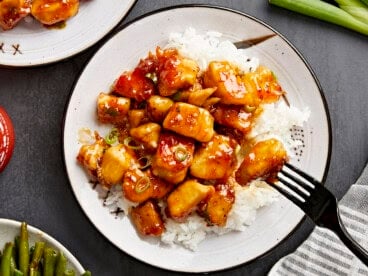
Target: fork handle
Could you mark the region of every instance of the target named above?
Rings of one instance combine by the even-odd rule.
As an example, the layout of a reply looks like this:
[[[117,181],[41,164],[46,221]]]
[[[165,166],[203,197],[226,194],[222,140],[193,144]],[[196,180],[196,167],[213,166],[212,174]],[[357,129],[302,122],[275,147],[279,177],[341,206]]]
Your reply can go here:
[[[338,218],[338,223],[340,227],[334,227],[334,229],[331,229],[340,239],[351,252],[358,258],[367,266],[368,266],[368,251],[366,250],[355,241],[350,235],[344,226],[339,216]]]
[[[317,225],[327,228],[334,232],[351,252],[358,258],[368,267],[368,251],[362,247],[353,239],[344,226],[340,216],[337,201],[335,198],[333,201],[329,202],[321,216],[316,222]]]

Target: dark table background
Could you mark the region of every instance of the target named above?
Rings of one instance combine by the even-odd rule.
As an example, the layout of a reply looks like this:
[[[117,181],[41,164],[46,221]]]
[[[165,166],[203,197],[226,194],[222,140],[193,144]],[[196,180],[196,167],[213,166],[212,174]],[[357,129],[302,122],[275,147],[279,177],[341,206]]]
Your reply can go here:
[[[50,234],[66,246],[80,261],[83,266],[91,270],[94,275],[173,275],[174,273],[156,268],[138,261],[122,252],[100,234],[81,210],[73,194],[64,168],[62,148],[62,129],[64,109],[74,81],[86,61],[94,54],[98,44],[83,53],[64,61],[55,64],[34,68],[8,69],[0,68],[0,105],[4,107],[12,118],[16,134],[16,145],[13,156],[8,166],[0,176],[0,217],[26,221]],[[220,5],[242,11],[266,22],[286,37],[302,54],[314,70],[324,91],[330,113],[332,126],[332,155],[326,184],[338,198],[342,197],[352,183],[356,181],[368,159],[368,74],[368,38],[345,29],[269,5],[266,0],[200,1],[162,1],[139,0],[122,23],[127,22],[145,13],[159,8],[186,3],[200,3]],[[277,260],[296,249],[312,230],[313,225],[307,218],[294,233],[270,253],[255,261],[226,271],[215,273],[220,275],[265,275]]]

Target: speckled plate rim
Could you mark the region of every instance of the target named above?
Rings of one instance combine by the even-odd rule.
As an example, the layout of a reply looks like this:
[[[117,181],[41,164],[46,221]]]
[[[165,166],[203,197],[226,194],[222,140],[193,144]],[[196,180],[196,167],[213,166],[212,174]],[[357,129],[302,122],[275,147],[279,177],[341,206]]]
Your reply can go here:
[[[27,225],[28,232],[29,236],[30,245],[33,245],[35,241],[43,241],[49,246],[64,253],[68,261],[68,267],[74,269],[76,273],[82,274],[85,270],[73,254],[58,241],[54,238],[48,234],[41,230],[31,225]],[[21,222],[12,219],[0,218],[0,248],[2,249],[6,242],[13,241],[15,237],[19,235],[20,231]]]
[[[242,12],[229,8],[219,6],[202,4],[187,4],[183,5],[177,5],[156,10],[143,15],[123,25],[109,36],[96,52],[97,53],[117,34],[132,25],[147,17],[171,10],[191,8],[199,8],[221,10],[245,17],[263,26],[281,38],[295,53],[309,72],[318,89],[319,95],[323,105],[323,110],[326,122],[328,135],[327,140],[327,153],[326,160],[324,160],[323,173],[321,177],[321,181],[324,182],[327,176],[330,163],[332,146],[331,123],[330,117],[326,100],[321,86],[314,72],[311,67],[299,51],[281,34],[269,25],[266,23],[254,17]],[[160,265],[148,261],[128,252],[120,247],[109,237],[102,233],[107,239],[120,249],[139,260],[152,266],[174,271],[187,272],[203,272],[220,271],[229,269],[252,262],[268,254],[277,248],[282,243],[288,239],[302,223],[306,216],[302,216],[299,221],[291,231],[281,239],[278,243],[264,251],[264,252],[245,261],[239,261],[238,263],[227,266],[221,267],[201,269],[187,267],[187,269]],[[64,160],[66,169],[70,181],[72,184],[72,180],[68,171],[68,167],[65,152],[65,125],[67,114],[73,94],[75,88],[86,67],[90,64],[94,57],[94,55],[87,63],[79,76],[75,81],[70,93],[70,97],[65,109],[63,131],[63,137],[64,141],[63,146]],[[101,232],[101,229],[91,219],[83,206],[80,206],[95,227]],[[75,194],[77,200],[79,201],[77,195]]]
[[[70,36],[68,39],[68,34],[62,33],[60,32],[69,32],[68,29],[72,28],[74,24],[83,24],[83,17],[82,19],[79,13],[89,13],[87,11],[83,11],[83,6],[80,7],[80,12],[74,17],[68,20],[67,19],[65,30],[46,30],[49,32],[50,40],[46,39],[39,47],[43,47],[44,49],[38,53],[38,57],[26,58],[25,55],[28,52],[33,55],[33,52],[37,52],[37,50],[33,48],[24,50],[21,45],[24,41],[24,37],[18,37],[23,34],[21,30],[19,34],[17,30],[15,34],[8,34],[13,30],[7,31],[0,30],[0,67],[7,68],[13,68],[36,67],[51,64],[65,60],[83,52],[87,50],[105,38],[123,21],[138,0],[117,0],[122,2],[123,7],[121,8],[120,13],[116,17],[112,18],[110,22],[101,26],[103,30],[99,32],[94,33],[90,31],[86,35],[81,28],[81,36],[86,36],[86,39],[79,39],[77,34],[70,32]],[[70,47],[66,46],[60,47],[62,53],[53,54],[59,46],[56,44],[49,45],[53,38],[62,44],[65,44],[65,41],[79,41]],[[25,26],[26,43],[32,42],[31,34]],[[39,26],[38,30],[42,28],[42,24],[37,22]],[[25,23],[21,22],[22,25],[28,25]],[[97,22],[95,27],[99,27]],[[43,39],[47,34],[42,36]],[[46,47],[41,46],[46,44]]]

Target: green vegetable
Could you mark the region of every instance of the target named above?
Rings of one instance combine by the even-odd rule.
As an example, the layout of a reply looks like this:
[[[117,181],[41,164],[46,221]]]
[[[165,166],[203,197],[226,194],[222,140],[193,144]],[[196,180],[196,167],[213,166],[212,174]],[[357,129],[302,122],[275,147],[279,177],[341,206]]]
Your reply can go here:
[[[3,253],[1,260],[0,269],[0,275],[3,276],[11,276],[11,263],[12,253],[14,245],[12,242],[7,242],[9,243],[6,243],[4,248]]]
[[[365,23],[366,24],[368,24],[368,7],[359,0],[335,0],[336,3],[338,3],[339,7],[356,18],[357,19]]]
[[[115,144],[118,140],[119,132],[117,128],[112,128],[108,135],[105,138],[105,142],[110,145]]]
[[[81,275],[84,276],[90,276],[93,274],[91,272],[87,270],[88,271],[86,271]]]
[[[57,255],[57,258],[55,272],[55,276],[63,276],[66,269],[67,264],[67,260],[64,254],[60,251],[59,251]]]
[[[24,275],[20,270],[16,269],[14,269],[13,274],[13,276],[23,276]]]
[[[335,24],[339,25],[358,32],[365,35],[368,35],[368,24],[366,24],[340,8],[330,4],[324,2],[319,0],[269,0],[269,3],[278,6],[309,16],[322,20]]]
[[[43,271],[43,275],[46,276],[53,276],[54,274],[57,257],[57,253],[54,249],[47,247],[44,250],[44,254]]]
[[[366,5],[368,6],[368,0],[361,0],[361,2],[362,2]]]
[[[24,221],[23,223],[22,221],[21,226],[19,241],[19,249],[18,254],[19,266],[19,270],[25,275],[29,274],[28,273],[29,265],[29,258],[30,260],[29,253],[29,245],[28,234],[27,225]]]
[[[68,270],[65,270],[63,275],[66,276],[75,276],[75,271],[71,269],[66,269]]]
[[[31,276],[35,276],[39,274],[40,274],[40,272],[39,265],[43,255],[45,244],[44,242],[36,242],[35,244],[33,253],[32,258],[29,269],[29,275]]]

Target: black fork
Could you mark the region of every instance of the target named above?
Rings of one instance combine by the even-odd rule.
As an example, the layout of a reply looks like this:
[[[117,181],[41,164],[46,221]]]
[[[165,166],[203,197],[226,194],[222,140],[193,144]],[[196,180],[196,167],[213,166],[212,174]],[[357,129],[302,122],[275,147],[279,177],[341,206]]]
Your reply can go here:
[[[299,169],[287,163],[286,163],[277,175],[278,183],[268,183],[273,187],[303,210],[315,223],[317,225],[329,229],[335,233],[346,246],[354,254],[368,267],[368,252],[357,243],[349,234],[343,224],[340,217],[336,197],[318,181]]]

